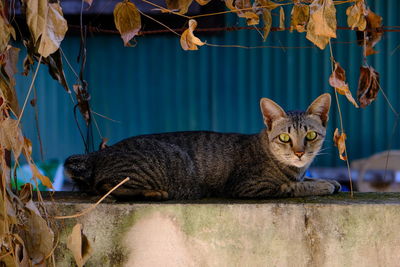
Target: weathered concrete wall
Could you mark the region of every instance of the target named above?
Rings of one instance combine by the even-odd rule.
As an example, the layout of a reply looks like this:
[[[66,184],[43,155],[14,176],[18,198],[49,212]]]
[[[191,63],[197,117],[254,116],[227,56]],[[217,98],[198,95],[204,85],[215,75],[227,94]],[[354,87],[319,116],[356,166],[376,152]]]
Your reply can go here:
[[[193,203],[170,203],[100,204],[94,211],[80,218],[64,220],[60,234],[60,245],[56,252],[57,266],[73,266],[72,256],[66,248],[66,240],[74,224],[80,221],[84,226],[84,232],[92,243],[95,252],[85,266],[261,266],[400,266],[400,194],[372,195],[356,195],[354,199],[347,199],[348,195],[342,194],[336,197],[261,201],[205,201]],[[57,202],[53,208],[59,214],[72,214],[89,207],[90,203]]]

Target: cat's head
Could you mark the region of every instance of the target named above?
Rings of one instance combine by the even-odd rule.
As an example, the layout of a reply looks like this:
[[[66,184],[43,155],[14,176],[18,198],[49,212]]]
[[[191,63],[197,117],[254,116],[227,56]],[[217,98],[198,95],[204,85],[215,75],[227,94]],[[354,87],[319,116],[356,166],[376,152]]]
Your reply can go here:
[[[320,150],[326,133],[326,129],[331,101],[331,94],[325,93],[315,99],[305,112],[299,111],[286,112],[277,104],[273,101],[267,98],[262,98],[260,102],[261,110],[265,125],[268,127],[266,132],[269,145],[269,149],[276,159],[287,165],[298,167],[304,167],[309,165]]]

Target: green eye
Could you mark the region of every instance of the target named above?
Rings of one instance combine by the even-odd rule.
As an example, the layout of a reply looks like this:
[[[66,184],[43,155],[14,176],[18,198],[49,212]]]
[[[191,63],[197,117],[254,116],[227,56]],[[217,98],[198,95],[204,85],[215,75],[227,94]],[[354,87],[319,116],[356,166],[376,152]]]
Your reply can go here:
[[[283,133],[279,135],[279,140],[285,143],[289,142],[290,141],[290,137],[289,134]]]
[[[306,134],[306,139],[307,141],[311,141],[315,139],[316,139],[317,135],[318,134],[314,131],[311,131]]]

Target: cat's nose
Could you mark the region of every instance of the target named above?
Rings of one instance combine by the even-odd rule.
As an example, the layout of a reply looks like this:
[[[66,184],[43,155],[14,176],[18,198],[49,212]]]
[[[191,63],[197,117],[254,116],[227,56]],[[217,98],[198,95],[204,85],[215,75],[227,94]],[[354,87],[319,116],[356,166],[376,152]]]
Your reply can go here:
[[[304,151],[295,151],[294,153],[299,159],[306,153]]]

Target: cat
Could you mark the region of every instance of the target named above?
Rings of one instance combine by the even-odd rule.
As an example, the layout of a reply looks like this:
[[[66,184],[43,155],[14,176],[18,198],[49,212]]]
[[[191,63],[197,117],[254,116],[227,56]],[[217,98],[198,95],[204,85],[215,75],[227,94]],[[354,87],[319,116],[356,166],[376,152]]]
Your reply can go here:
[[[280,197],[297,197],[327,195],[340,191],[340,184],[333,180],[312,179],[305,177],[305,171],[319,152],[324,140],[331,101],[330,94],[326,93],[315,99],[305,112],[298,111],[286,112],[277,104],[268,98],[261,98],[260,103],[261,111],[266,128],[259,133],[250,135],[244,134],[208,132],[202,131],[162,133],[132,137],[100,150],[86,155],[74,155],[67,158],[64,164],[66,174],[72,178],[81,188],[104,194],[128,176],[131,179],[111,193],[116,199],[132,200],[136,199],[155,200],[175,200],[198,199],[208,197],[218,197],[258,199]]]

